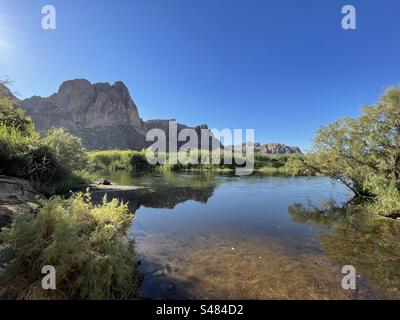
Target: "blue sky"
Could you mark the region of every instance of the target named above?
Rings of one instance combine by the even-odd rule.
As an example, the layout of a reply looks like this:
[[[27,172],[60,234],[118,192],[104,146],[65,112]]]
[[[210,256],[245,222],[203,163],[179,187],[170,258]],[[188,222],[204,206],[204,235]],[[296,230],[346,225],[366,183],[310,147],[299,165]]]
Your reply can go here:
[[[114,1],[0,0],[0,75],[7,75],[15,82],[13,87],[23,98],[35,95],[47,96],[56,91],[64,79],[85,78],[93,82],[113,82],[120,80],[125,81],[143,119],[162,118],[176,118],[179,122],[191,125],[206,123],[212,128],[255,128],[256,140],[263,142],[277,142],[308,147],[317,128],[340,117],[357,115],[361,105],[374,103],[387,86],[400,84],[400,1],[396,0],[278,0],[168,0]],[[41,7],[46,4],[53,4],[57,10],[57,30],[46,31],[41,28]],[[357,30],[342,30],[341,25],[341,8],[348,3],[357,8]]]

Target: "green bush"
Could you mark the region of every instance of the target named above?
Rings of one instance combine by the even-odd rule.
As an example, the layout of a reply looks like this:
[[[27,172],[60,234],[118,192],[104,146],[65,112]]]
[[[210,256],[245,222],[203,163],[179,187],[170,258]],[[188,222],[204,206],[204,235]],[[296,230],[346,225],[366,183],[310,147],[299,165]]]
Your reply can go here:
[[[102,205],[92,205],[89,196],[79,193],[66,200],[56,197],[42,203],[42,207],[36,216],[28,214],[18,216],[10,228],[0,233],[0,268],[4,268],[0,275],[0,286],[6,289],[1,298],[12,299],[126,299],[137,298],[140,284],[142,277],[138,269],[138,264],[135,257],[134,243],[126,237],[127,232],[132,223],[133,217],[129,212],[126,204],[119,203],[116,199],[109,202],[104,199]],[[41,270],[44,265],[53,265],[56,270],[56,290],[43,290],[41,286],[42,275]]]
[[[67,192],[71,189],[75,189],[87,183],[88,173],[81,170],[72,170],[72,167],[65,164],[69,162],[77,164],[79,159],[84,159],[84,155],[77,153],[71,154],[71,158],[65,157],[61,157],[60,149],[55,150],[41,140],[38,134],[34,132],[29,136],[21,133],[18,129],[4,126],[0,126],[0,174],[19,177],[29,179],[37,190],[47,195],[58,194]]]
[[[130,157],[134,151],[126,150],[108,150],[106,151],[97,151],[89,152],[89,167],[91,171],[102,170],[120,170],[124,169],[128,170],[130,167]]]
[[[3,125],[0,125],[0,174],[5,174],[13,176],[25,176],[27,172],[28,163],[28,159],[26,153],[30,144],[38,139],[38,136],[33,135],[29,136],[23,135],[18,129],[11,127],[7,127]]]
[[[6,86],[0,81],[0,126],[4,126],[15,129],[24,135],[30,135],[34,130],[34,126],[31,118],[27,117],[24,111],[15,107],[18,100],[14,97]]]
[[[144,151],[124,150],[108,150],[106,151],[99,151],[89,152],[89,165],[90,171],[105,170],[131,170],[137,172],[150,170],[151,166],[148,162]]]
[[[89,167],[91,172],[102,170],[130,170],[136,172],[144,172],[152,170],[167,171],[188,171],[192,170],[205,171],[228,172],[235,170],[239,166],[244,166],[236,164],[237,156],[233,159],[232,163],[224,163],[224,152],[216,153],[211,153],[200,151],[193,155],[198,160],[197,164],[188,163],[184,165],[181,161],[175,164],[169,164],[170,157],[177,158],[177,154],[173,153],[163,154],[166,160],[165,164],[152,165],[148,163],[145,151],[122,150],[110,150],[106,151],[97,151],[89,153]],[[305,166],[305,161],[306,155],[255,155],[255,159],[254,168],[256,172],[272,175],[278,174],[291,175],[315,175],[314,171]],[[212,161],[215,156],[219,159],[219,163],[213,165]],[[201,160],[208,158],[209,164],[203,164]]]
[[[69,171],[80,170],[87,166],[87,154],[81,143],[81,139],[72,135],[61,128],[53,129],[48,131],[43,140],[43,144],[49,148],[54,154],[60,166]]]
[[[46,194],[63,193],[68,190],[85,182],[82,176],[73,172],[77,170],[82,171],[87,165],[87,154],[84,148],[82,148],[80,139],[66,132],[62,129],[51,129],[42,140],[37,132],[35,132],[32,120],[26,116],[23,110],[16,108],[17,99],[12,94],[8,88],[0,80],[0,174],[30,179],[35,187]]]
[[[24,111],[20,109],[15,108],[12,103],[8,104],[4,98],[0,98],[0,126],[4,126],[11,127],[16,129],[20,132],[25,135],[29,135],[34,131],[34,127],[33,123],[30,118],[26,116]]]
[[[130,156],[130,168],[135,172],[147,171],[150,169],[150,165],[149,162],[148,162],[144,152],[133,152]]]
[[[372,198],[367,202],[366,207],[370,213],[371,212],[376,213],[385,216],[391,216],[396,217],[400,216],[400,193],[398,190],[397,180],[393,179],[388,181],[382,177],[373,176],[369,176],[367,180],[366,184],[370,190],[374,193],[375,197]]]
[[[28,170],[27,174],[29,178],[33,185],[39,187],[44,184],[48,184],[58,180],[68,173],[58,162],[56,157],[52,150],[48,146],[44,145],[39,141],[37,144],[31,145],[27,154],[28,162]]]

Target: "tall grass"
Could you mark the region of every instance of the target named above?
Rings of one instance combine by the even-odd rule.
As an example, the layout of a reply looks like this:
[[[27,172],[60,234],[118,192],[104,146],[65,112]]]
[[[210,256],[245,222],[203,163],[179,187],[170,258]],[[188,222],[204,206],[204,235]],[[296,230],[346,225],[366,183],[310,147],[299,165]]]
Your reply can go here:
[[[153,170],[162,171],[200,171],[231,172],[242,165],[236,163],[243,163],[244,159],[243,155],[236,154],[235,159],[230,163],[225,162],[224,156],[223,152],[215,153],[210,153],[199,150],[191,156],[198,163],[183,163],[178,161],[178,163],[169,163],[171,158],[178,158],[177,153],[159,154],[158,156],[165,159],[165,163],[153,165],[149,164],[146,157],[146,151],[120,150],[111,150],[107,151],[99,151],[89,152],[89,169],[92,173],[98,170],[127,170],[135,172],[144,172]],[[308,170],[304,164],[305,155],[255,155],[254,160],[254,169],[256,172],[268,175],[275,175],[279,174],[286,175],[309,175],[314,174]]]

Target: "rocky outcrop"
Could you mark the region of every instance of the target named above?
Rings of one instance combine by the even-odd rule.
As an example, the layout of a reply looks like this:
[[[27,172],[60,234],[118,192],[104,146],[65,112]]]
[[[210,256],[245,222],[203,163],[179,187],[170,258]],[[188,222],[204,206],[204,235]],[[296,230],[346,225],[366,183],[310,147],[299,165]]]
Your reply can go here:
[[[88,80],[79,79],[64,82],[56,93],[46,98],[36,96],[22,101],[20,105],[32,119],[38,131],[46,131],[53,127],[61,127],[81,138],[84,146],[90,149],[111,149],[115,148],[126,149],[140,149],[146,146],[145,139],[145,126],[138,114],[137,108],[131,98],[127,87],[120,81],[112,85],[104,83],[91,84]]]
[[[32,187],[28,180],[5,176],[0,176],[0,229],[10,224],[17,215],[23,213],[31,213],[39,208],[38,199],[40,196]]]
[[[84,146],[89,149],[103,150],[110,149],[142,149],[147,147],[151,144],[146,141],[146,134],[150,129],[159,128],[166,132],[168,138],[168,120],[152,120],[144,122],[139,116],[137,107],[133,101],[126,86],[120,81],[112,85],[105,83],[92,84],[87,80],[79,79],[64,82],[56,93],[46,98],[36,96],[22,101],[19,106],[31,117],[38,131],[46,131],[51,128],[61,127],[81,138]],[[188,127],[178,123],[178,131]]]
[[[302,152],[299,147],[287,146],[283,144],[277,143],[268,143],[270,144],[260,145],[260,154],[301,154]]]
[[[175,119],[171,119],[169,120],[150,120],[145,122],[145,126],[147,130],[160,129],[165,132],[166,136],[167,146],[166,152],[170,150],[168,149],[170,137],[175,141],[177,141],[177,148],[181,150],[184,149],[183,145],[190,140],[189,139],[188,136],[185,141],[178,141],[178,136],[181,131],[185,129],[194,129],[196,133],[198,138],[197,149],[205,149],[206,142],[209,149],[220,148],[222,149],[223,147],[218,139],[216,139],[212,132],[211,132],[206,124],[203,124],[192,128],[182,124],[177,123]],[[202,141],[202,130],[206,131],[208,137],[208,141]],[[175,122],[176,124],[176,132],[170,132],[170,124]]]
[[[267,155],[272,154],[302,154],[301,148],[297,147],[292,147],[279,143],[270,143],[266,144],[256,143],[253,144],[249,142],[245,143],[247,144],[244,143],[238,147],[240,151],[240,147],[243,153],[246,149],[246,146],[251,145],[249,146],[253,145],[255,154]]]

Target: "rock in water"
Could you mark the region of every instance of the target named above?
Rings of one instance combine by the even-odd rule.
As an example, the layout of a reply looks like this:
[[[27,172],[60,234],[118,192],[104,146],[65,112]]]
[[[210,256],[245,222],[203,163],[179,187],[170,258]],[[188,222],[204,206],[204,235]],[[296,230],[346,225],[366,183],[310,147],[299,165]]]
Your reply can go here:
[[[98,184],[99,185],[109,185],[113,184],[109,181],[105,179],[103,179],[99,181]]]

